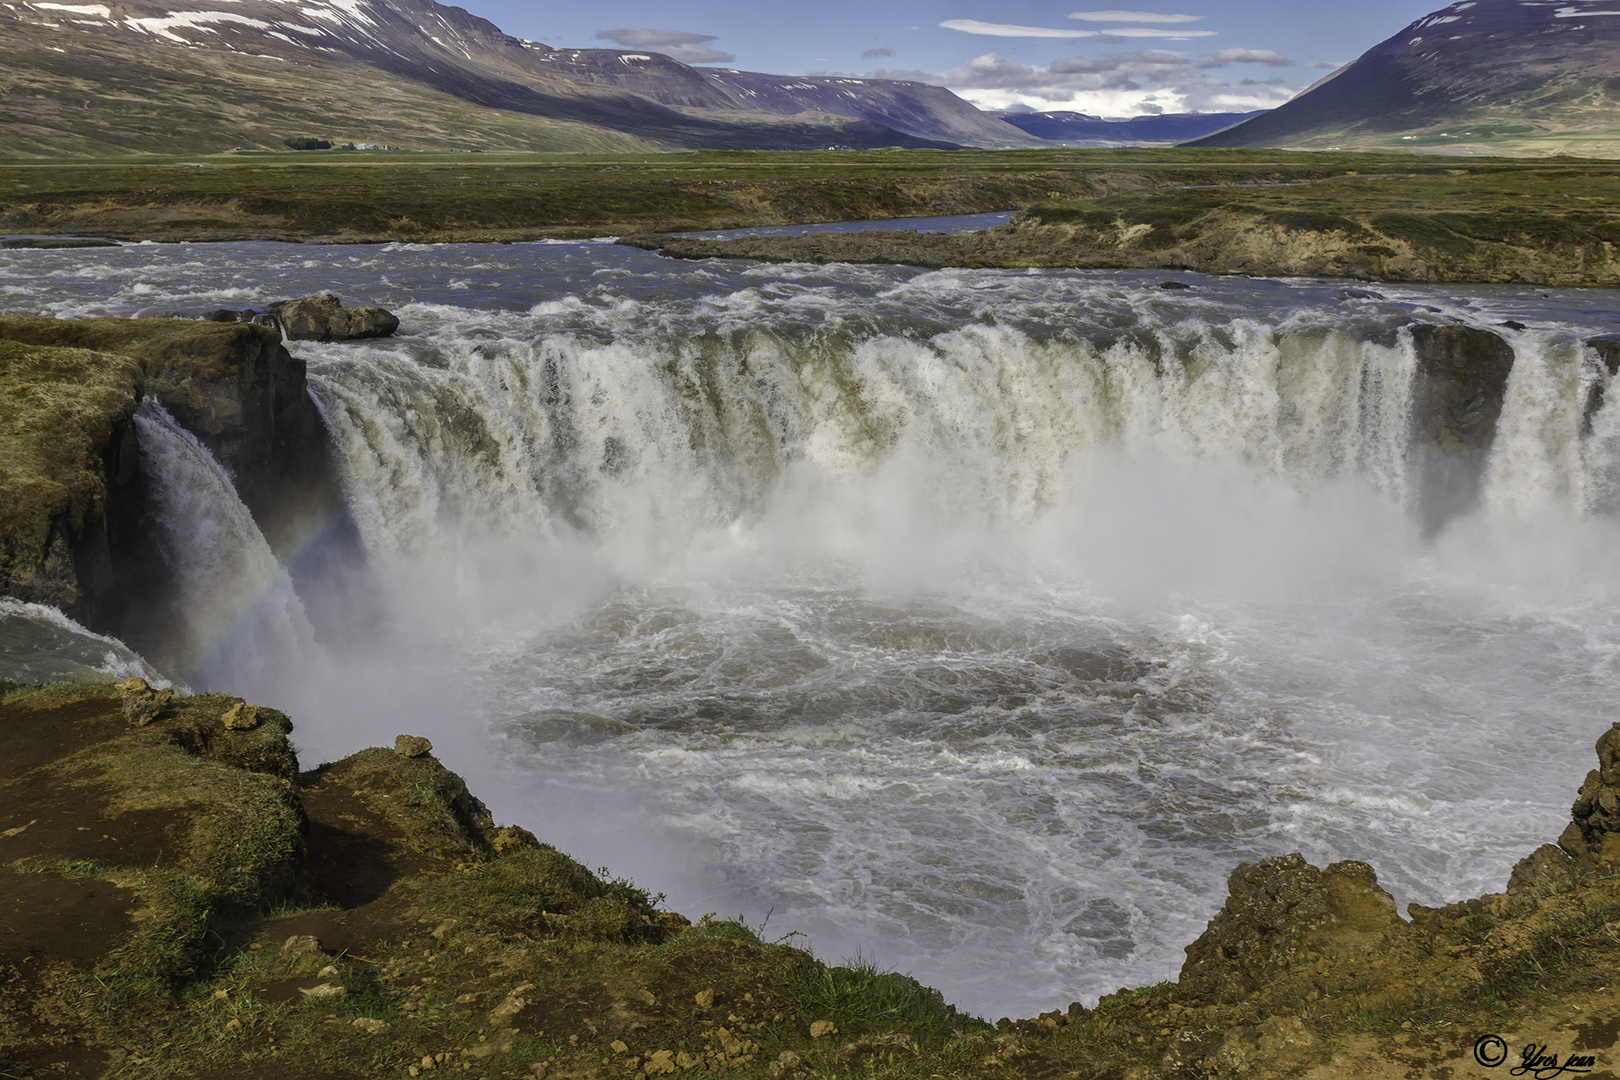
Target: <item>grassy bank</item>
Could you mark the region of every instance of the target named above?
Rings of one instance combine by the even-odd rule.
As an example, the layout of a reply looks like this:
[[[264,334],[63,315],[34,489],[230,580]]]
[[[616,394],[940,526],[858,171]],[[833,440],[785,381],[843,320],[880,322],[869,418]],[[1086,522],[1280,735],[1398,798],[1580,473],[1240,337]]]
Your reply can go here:
[[[1119,209],[1133,222],[1145,217],[1158,240],[1215,204],[1336,206],[1376,186],[1391,208],[1448,208],[1456,198],[1518,198],[1536,212],[1548,209],[1547,191],[1610,203],[1614,179],[1600,163],[1533,164],[1498,158],[1465,162],[1410,154],[1290,153],[1279,150],[1137,150],[907,151],[605,155],[402,154],[379,152],[238,153],[210,157],[0,164],[0,231],[47,234],[75,233],[158,240],[257,238],[352,242],[517,240],[1020,210],[1045,223]],[[1312,193],[1249,185],[1308,184]],[[1196,190],[1247,185],[1210,195]]]
[[[634,243],[685,259],[722,256],[808,262],[887,262],[926,266],[1134,268],[1270,275],[1346,276],[1389,281],[1511,282],[1556,285],[1620,285],[1620,174],[1598,162],[1434,159],[1408,155],[1284,154],[1265,159],[1252,150],[1200,159],[1197,151],[1166,151],[1149,160],[1117,159],[1114,168],[1086,173],[1088,190],[1066,195],[1055,191],[1024,206],[1009,227],[963,237],[896,233],[709,241],[636,238]]]

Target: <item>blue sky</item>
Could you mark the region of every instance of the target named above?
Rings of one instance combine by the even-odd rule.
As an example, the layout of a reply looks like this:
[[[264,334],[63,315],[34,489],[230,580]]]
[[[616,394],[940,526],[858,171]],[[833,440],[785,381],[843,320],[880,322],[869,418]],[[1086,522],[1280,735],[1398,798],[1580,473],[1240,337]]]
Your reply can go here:
[[[462,0],[463,5],[512,34],[558,47],[626,48],[664,52],[686,62],[784,74],[839,74],[918,79],[944,85],[983,108],[1069,109],[1110,116],[1163,112],[1237,111],[1275,106],[1424,14],[1445,6],[1444,0],[1246,0],[1239,2],[1196,0],[1166,6],[1106,8],[1099,4],[1029,0],[800,0],[790,3],[749,0],[600,0],[587,4],[534,3],[530,0]]]

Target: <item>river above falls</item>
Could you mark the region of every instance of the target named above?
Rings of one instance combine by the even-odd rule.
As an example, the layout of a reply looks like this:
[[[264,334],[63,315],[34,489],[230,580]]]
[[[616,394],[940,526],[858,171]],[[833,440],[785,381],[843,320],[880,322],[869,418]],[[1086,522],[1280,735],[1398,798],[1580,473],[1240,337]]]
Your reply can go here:
[[[401,315],[400,335],[374,343],[294,344],[331,432],[368,572],[341,601],[297,593],[251,540],[226,478],[156,414],[140,421],[151,467],[169,477],[172,557],[192,570],[201,645],[174,677],[285,708],[309,764],[408,732],[427,735],[503,819],[659,892],[688,916],[739,914],[832,960],[856,954],[912,973],[974,1012],[1025,1015],[1174,975],[1238,862],[1300,850],[1313,862],[1365,859],[1401,902],[1437,903],[1500,889],[1513,862],[1557,835],[1620,693],[1619,405],[1587,406],[1612,377],[1583,340],[1616,331],[1620,296],[1603,290],[1374,284],[1109,271],[998,271],[676,262],[605,242],[351,247],[251,243],[0,252],[0,314],[195,315],[327,290]],[[1475,511],[1426,536],[1415,510],[1409,445],[1414,322],[1487,327],[1511,344],[1516,360]]]

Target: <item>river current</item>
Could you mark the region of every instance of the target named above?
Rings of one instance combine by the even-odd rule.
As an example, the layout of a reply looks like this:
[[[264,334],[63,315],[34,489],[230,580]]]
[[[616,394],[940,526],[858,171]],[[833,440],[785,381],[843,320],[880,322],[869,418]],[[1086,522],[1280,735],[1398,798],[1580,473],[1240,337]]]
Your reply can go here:
[[[294,345],[333,437],[368,573],[345,602],[300,595],[207,453],[150,404],[137,423],[171,517],[170,553],[190,569],[199,646],[179,682],[241,694],[290,712],[308,765],[408,732],[426,735],[497,812],[589,863],[666,893],[675,911],[739,916],[834,960],[855,955],[911,973],[973,1012],[1022,1016],[1174,975],[1240,862],[1300,850],[1310,861],[1367,860],[1399,901],[1433,904],[1502,889],[1512,863],[1558,833],[1620,694],[1620,393],[1584,419],[1589,390],[1611,378],[1581,338],[1615,331],[1620,295],[1600,290],[1398,286],[1127,272],[995,271],[680,262],[592,242],[448,246],[320,247],[251,243],[0,252],[0,313],[64,316],[194,314],[322,291],[392,308],[404,326],[388,341]],[[1408,458],[1414,320],[1492,327],[1517,355],[1478,509],[1429,536],[1420,526]],[[63,672],[141,670],[141,659],[45,610],[10,603],[0,614],[6,649],[60,657]]]

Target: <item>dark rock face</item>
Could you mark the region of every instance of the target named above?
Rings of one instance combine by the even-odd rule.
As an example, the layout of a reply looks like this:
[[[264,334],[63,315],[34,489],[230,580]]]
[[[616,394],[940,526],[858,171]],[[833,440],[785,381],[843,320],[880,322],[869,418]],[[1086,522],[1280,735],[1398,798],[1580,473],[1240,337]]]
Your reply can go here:
[[[1411,432],[1420,516],[1426,530],[1433,532],[1449,520],[1472,509],[1478,502],[1485,463],[1495,436],[1515,353],[1505,340],[1490,331],[1465,326],[1417,324],[1411,330],[1418,361],[1413,400]]]
[[[1405,930],[1392,897],[1378,885],[1373,869],[1364,863],[1346,861],[1318,870],[1296,854],[1238,866],[1229,878],[1229,900],[1187,952],[1178,982],[1185,989],[1234,1002],[1258,993],[1285,995],[1304,989],[1292,984],[1303,981],[1318,989],[1336,989]]]
[[[1586,342],[1587,346],[1595,351],[1599,361],[1612,379],[1620,375],[1620,339],[1600,339],[1591,339]],[[1605,400],[1605,383],[1600,379],[1593,382],[1589,390],[1583,413],[1583,435],[1590,433],[1592,421],[1596,414],[1601,408]]]
[[[280,319],[284,331],[289,339],[318,341],[353,340],[391,336],[398,328],[399,320],[393,314],[379,307],[344,308],[338,295],[329,294],[293,299],[273,305],[273,309]]]

